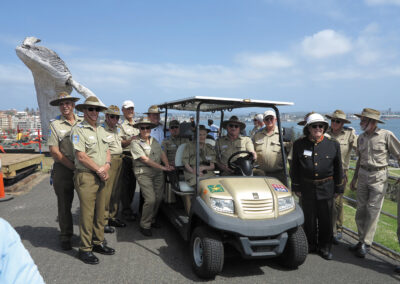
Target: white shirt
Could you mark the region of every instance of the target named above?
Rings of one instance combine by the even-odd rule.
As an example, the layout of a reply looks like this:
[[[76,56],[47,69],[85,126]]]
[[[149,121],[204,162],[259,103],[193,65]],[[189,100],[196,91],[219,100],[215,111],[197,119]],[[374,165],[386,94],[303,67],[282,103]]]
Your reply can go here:
[[[156,139],[159,144],[161,144],[164,139],[164,129],[163,125],[159,124],[159,125],[151,130],[151,136]]]

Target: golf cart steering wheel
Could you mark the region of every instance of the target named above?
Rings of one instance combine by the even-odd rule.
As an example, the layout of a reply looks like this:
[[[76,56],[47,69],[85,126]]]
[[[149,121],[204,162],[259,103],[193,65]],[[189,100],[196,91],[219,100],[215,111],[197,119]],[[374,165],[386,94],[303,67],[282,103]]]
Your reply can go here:
[[[239,151],[234,153],[229,157],[227,164],[228,166],[231,170],[236,170],[234,169],[238,168],[235,164],[231,162],[232,159],[237,156],[241,154],[248,154],[242,158],[248,159],[254,161],[252,152],[246,151]]]

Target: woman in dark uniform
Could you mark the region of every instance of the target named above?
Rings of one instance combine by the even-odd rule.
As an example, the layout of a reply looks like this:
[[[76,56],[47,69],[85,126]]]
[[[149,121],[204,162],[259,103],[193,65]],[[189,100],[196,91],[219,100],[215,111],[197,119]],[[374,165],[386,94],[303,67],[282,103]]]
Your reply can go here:
[[[331,247],[333,235],[332,218],[333,197],[343,192],[342,179],[342,168],[340,146],[338,142],[323,135],[328,128],[328,124],[320,114],[314,113],[309,116],[303,129],[304,137],[295,141],[293,147],[293,154],[290,174],[292,182],[292,189],[298,196],[302,198],[302,206],[305,218],[304,227],[308,240],[309,248],[310,252],[315,252],[318,248],[318,253],[324,258],[328,260],[332,259]]]

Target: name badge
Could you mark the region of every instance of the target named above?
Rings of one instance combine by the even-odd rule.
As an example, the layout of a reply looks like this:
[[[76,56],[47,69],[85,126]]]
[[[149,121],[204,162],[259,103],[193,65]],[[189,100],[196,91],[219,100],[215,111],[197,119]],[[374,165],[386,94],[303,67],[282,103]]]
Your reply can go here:
[[[312,151],[308,150],[304,150],[304,151],[303,155],[306,156],[307,156],[311,157],[312,155]]]

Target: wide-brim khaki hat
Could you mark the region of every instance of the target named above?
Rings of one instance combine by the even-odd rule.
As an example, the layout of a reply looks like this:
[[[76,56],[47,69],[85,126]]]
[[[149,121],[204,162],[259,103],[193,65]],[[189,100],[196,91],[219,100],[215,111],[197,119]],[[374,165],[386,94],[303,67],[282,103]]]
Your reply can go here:
[[[228,120],[223,121],[222,126],[222,127],[226,129],[228,124],[238,124],[241,130],[245,129],[246,126],[245,123],[244,123],[240,121],[239,120],[237,116],[233,116]]]
[[[88,107],[96,107],[100,108],[100,111],[103,111],[107,109],[108,108],[101,103],[100,102],[97,97],[93,96],[91,96],[87,98],[83,104],[80,104],[76,105],[76,109],[79,111],[83,112],[84,109]]]
[[[145,126],[143,125],[150,126],[151,128],[155,128],[157,125],[151,122],[148,117],[143,117],[134,125],[133,126],[134,128],[138,128],[139,130],[140,126]]]
[[[159,107],[156,105],[152,105],[148,110],[148,112],[143,113],[146,114],[157,114],[164,113],[164,111],[160,111]]]
[[[121,115],[120,110],[118,107],[119,106],[114,105],[110,105],[104,113],[107,114],[116,115],[120,116]]]
[[[360,118],[362,117],[366,117],[375,120],[380,123],[384,123],[384,122],[380,120],[380,112],[376,110],[369,108],[364,108],[361,114],[353,114],[356,116]]]
[[[59,106],[59,104],[63,101],[71,101],[75,102],[80,100],[80,98],[71,96],[69,93],[65,92],[60,92],[59,94],[58,92],[57,98],[49,102],[50,105],[53,106]]]
[[[347,120],[346,115],[342,110],[336,110],[332,113],[334,114],[329,115],[325,115],[327,118],[331,120],[334,119],[342,120],[345,123],[351,123],[351,121]]]

